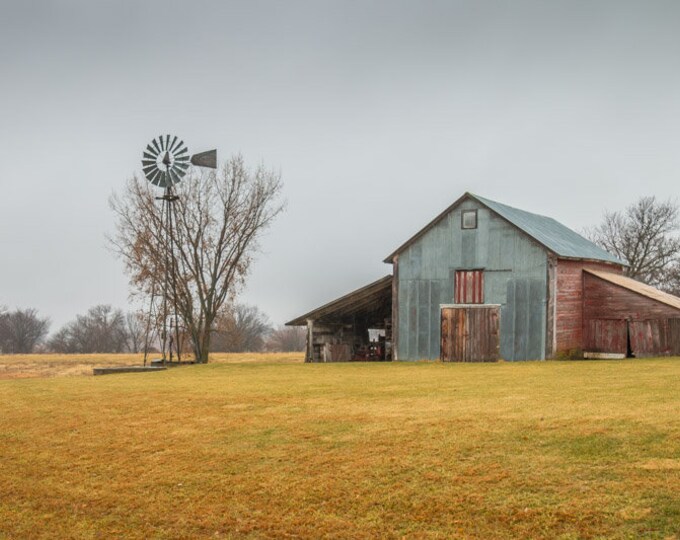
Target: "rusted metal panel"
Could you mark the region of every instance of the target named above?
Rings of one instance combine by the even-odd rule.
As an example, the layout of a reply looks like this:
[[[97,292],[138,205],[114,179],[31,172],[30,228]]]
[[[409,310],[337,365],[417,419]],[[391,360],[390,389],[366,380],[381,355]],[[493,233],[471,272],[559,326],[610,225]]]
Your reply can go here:
[[[500,351],[499,328],[500,306],[471,306],[443,306],[441,310],[441,336],[440,357],[441,361],[456,362],[490,362],[498,360]]]
[[[586,321],[585,328],[583,349],[589,352],[626,354],[627,350],[627,338],[628,332],[626,320],[606,319],[595,319]]]
[[[483,270],[460,270],[455,272],[455,291],[454,302],[457,304],[480,304],[484,303],[484,274]]]

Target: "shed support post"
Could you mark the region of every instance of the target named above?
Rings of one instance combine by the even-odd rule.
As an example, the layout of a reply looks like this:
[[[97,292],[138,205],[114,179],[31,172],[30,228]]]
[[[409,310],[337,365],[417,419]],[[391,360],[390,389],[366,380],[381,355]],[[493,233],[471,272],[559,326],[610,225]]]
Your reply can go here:
[[[305,362],[314,362],[313,353],[314,352],[313,345],[313,333],[314,321],[311,319],[307,319],[307,332],[306,349]]]
[[[392,312],[392,334],[391,338],[392,354],[392,360],[395,361],[399,360],[398,339],[399,341],[399,284],[398,255],[393,258],[393,270],[392,293],[392,304],[391,308]]]

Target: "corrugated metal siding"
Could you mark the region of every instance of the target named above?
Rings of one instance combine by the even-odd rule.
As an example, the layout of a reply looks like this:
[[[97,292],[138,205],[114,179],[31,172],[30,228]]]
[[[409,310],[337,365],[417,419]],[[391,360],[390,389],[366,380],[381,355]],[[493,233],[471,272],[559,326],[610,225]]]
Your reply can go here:
[[[507,360],[541,359],[545,356],[547,275],[547,253],[542,247],[486,208],[471,200],[467,200],[399,255],[399,304],[398,353],[401,360],[437,359],[440,353],[440,305],[454,302],[455,270],[484,269],[484,303],[501,305],[501,333],[500,355]],[[478,209],[478,229],[462,230],[460,212],[465,209]]]

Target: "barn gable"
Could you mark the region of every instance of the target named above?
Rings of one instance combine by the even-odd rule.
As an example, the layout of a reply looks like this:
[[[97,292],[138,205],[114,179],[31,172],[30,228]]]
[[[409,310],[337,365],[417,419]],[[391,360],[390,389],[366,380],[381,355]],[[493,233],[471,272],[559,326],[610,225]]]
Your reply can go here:
[[[439,224],[456,208],[465,200],[473,200],[492,211],[558,257],[568,259],[579,259],[601,261],[626,266],[626,263],[601,248],[592,242],[552,218],[522,210],[467,192],[387,257],[383,262],[392,263],[396,256]]]

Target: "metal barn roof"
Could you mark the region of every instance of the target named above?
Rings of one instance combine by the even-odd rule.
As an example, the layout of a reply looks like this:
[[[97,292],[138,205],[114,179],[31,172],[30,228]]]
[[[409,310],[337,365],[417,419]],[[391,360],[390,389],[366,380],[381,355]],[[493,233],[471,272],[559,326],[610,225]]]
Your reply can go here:
[[[337,321],[358,314],[366,314],[374,312],[381,302],[387,301],[391,302],[392,292],[392,275],[388,275],[380,279],[345,295],[295,319],[284,324],[288,326],[305,326],[308,319],[319,320],[331,319]]]
[[[664,292],[651,286],[628,277],[612,273],[599,271],[588,269],[584,269],[585,272],[606,281],[656,301],[662,303],[680,310],[680,298]]]
[[[468,198],[475,200],[491,210],[532,238],[559,257],[577,259],[600,260],[620,265],[627,266],[627,264],[590,241],[552,218],[532,213],[502,204],[470,193],[466,193],[443,212],[390,255],[384,262],[389,263],[393,261],[393,257],[418,239],[457,206],[461,202]]]

